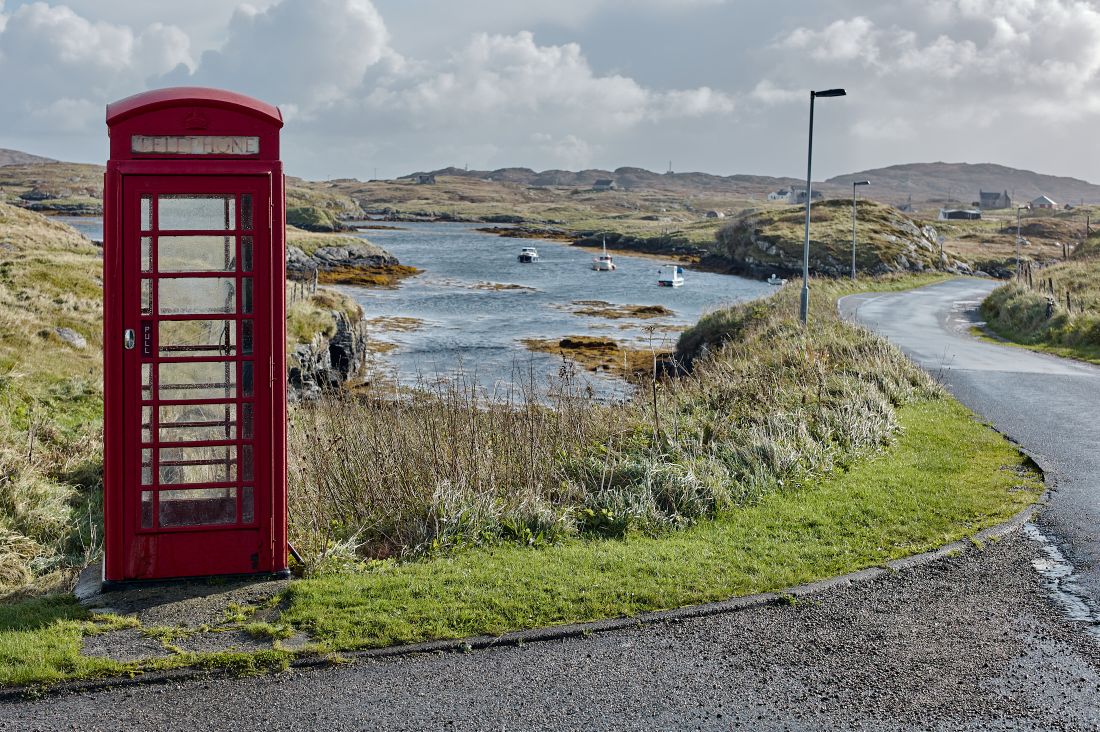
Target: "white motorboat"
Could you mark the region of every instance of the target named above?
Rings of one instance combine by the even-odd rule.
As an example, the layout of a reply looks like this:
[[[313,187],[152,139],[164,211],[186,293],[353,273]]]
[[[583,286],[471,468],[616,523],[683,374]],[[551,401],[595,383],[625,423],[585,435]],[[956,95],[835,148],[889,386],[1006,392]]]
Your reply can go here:
[[[684,284],[683,269],[681,266],[671,265],[667,267],[663,267],[658,270],[658,276],[657,285],[664,287],[679,287]]]
[[[603,241],[603,249],[602,254],[593,259],[591,269],[598,271],[615,271],[617,267],[614,262],[612,256],[607,253],[606,242],[606,238]]]
[[[536,247],[523,247],[517,258],[520,263],[534,263],[539,261],[539,256]]]
[[[778,277],[773,272],[766,281],[769,285],[777,286],[781,286],[785,284],[787,280],[783,278]]]

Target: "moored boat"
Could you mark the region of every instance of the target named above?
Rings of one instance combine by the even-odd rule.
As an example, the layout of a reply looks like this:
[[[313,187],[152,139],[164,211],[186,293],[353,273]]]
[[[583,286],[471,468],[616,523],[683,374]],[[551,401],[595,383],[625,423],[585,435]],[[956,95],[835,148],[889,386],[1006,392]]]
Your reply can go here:
[[[786,279],[780,278],[776,276],[773,272],[766,281],[768,285],[779,286],[786,284]]]
[[[539,261],[539,256],[536,247],[523,247],[517,258],[520,263],[534,263]]]
[[[683,269],[681,266],[671,265],[670,266],[659,268],[657,284],[664,287],[679,287],[684,284]]]
[[[612,256],[607,253],[606,242],[606,238],[603,241],[603,249],[602,254],[594,258],[592,262],[591,269],[598,271],[613,271],[617,268],[613,260]]]

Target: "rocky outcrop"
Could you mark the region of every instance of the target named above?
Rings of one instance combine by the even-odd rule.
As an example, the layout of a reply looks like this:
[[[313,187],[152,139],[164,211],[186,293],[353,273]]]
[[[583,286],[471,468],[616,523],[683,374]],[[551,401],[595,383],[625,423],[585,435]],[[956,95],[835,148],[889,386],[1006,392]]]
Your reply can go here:
[[[367,333],[364,321],[354,321],[343,312],[333,311],[332,316],[336,324],[335,334],[330,337],[318,333],[309,344],[298,344],[291,355],[292,364],[288,373],[289,398],[293,401],[316,399],[326,391],[338,389],[355,377],[363,366],[367,343]]]
[[[363,240],[361,243],[338,246],[329,246],[318,248],[311,256],[297,246],[287,246],[287,268],[288,274],[299,279],[305,279],[320,271],[330,271],[360,268],[369,268],[398,265],[398,259],[382,248]]]
[[[675,235],[665,235],[649,237],[643,237],[611,232],[580,232],[573,243],[577,246],[594,247],[602,247],[605,242],[608,249],[632,251],[658,255],[699,256],[705,253],[704,248],[692,243],[683,237]]]
[[[718,232],[714,248],[702,256],[700,268],[760,278],[772,276],[792,277],[801,275],[803,259],[803,241],[797,219],[802,216],[801,212],[788,210],[746,216],[725,226]],[[866,218],[857,243],[857,271],[876,276],[892,273],[934,270],[960,274],[973,274],[972,266],[940,251],[938,231],[932,226],[921,226],[911,219],[883,206],[862,202],[860,208]],[[809,268],[813,275],[832,277],[848,277],[851,269],[851,230],[836,225],[836,218],[850,216],[851,203],[828,201],[815,205],[811,233]],[[820,230],[830,233],[828,238],[817,239]]]

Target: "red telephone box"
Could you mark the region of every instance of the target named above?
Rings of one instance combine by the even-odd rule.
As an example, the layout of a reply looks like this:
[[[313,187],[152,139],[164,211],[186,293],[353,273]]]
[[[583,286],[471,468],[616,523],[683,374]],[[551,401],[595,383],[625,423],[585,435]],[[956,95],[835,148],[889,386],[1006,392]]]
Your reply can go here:
[[[285,201],[278,135],[283,122],[278,108],[239,94],[207,88],[176,88],[145,92],[107,106],[110,152],[104,187],[105,544],[104,580],[110,582],[228,574],[286,572]]]

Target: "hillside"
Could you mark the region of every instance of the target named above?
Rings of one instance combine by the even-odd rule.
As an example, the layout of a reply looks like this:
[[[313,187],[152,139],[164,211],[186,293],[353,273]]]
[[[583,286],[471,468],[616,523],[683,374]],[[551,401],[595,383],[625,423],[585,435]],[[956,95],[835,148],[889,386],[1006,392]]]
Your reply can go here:
[[[966,207],[978,200],[980,190],[1001,192],[1007,190],[1015,203],[1024,204],[1041,195],[1047,195],[1060,204],[1100,203],[1100,186],[1075,178],[1055,176],[993,164],[979,164],[934,162],[897,165],[836,176],[825,181],[825,190],[841,189],[850,192],[852,180],[872,180],[872,185],[860,192],[875,200],[898,204],[906,201],[911,194],[914,204],[935,203],[951,201]]]
[[[52,159],[15,150],[0,148],[0,166],[38,164],[59,162]]]
[[[8,203],[32,210],[83,215],[93,215],[102,213],[102,191],[104,167],[96,165],[56,162],[5,165],[0,168],[0,203]]]
[[[550,170],[538,172],[528,168],[503,168],[491,171],[471,170],[450,167],[432,171],[414,173],[404,177],[414,178],[421,175],[444,176],[523,185],[533,187],[559,187],[590,189],[598,179],[612,179],[618,187],[629,190],[647,190],[686,193],[706,191],[712,193],[733,194],[743,197],[762,197],[779,188],[799,184],[799,180],[791,178],[741,174],[725,176],[696,172],[678,173],[658,173],[635,167],[620,167],[613,171],[598,169],[588,169],[580,171]]]
[[[790,277],[800,275],[802,266],[805,217],[805,207],[786,207],[741,216],[722,226],[710,253],[703,257],[702,265],[708,268],[759,277],[771,275]],[[856,264],[858,273],[880,275],[895,272],[935,270],[969,273],[971,267],[946,253],[940,254],[937,230],[913,219],[891,207],[870,201],[860,201],[858,211]],[[810,269],[813,274],[844,278],[850,273],[852,237],[850,201],[835,199],[815,204],[811,216]]]

